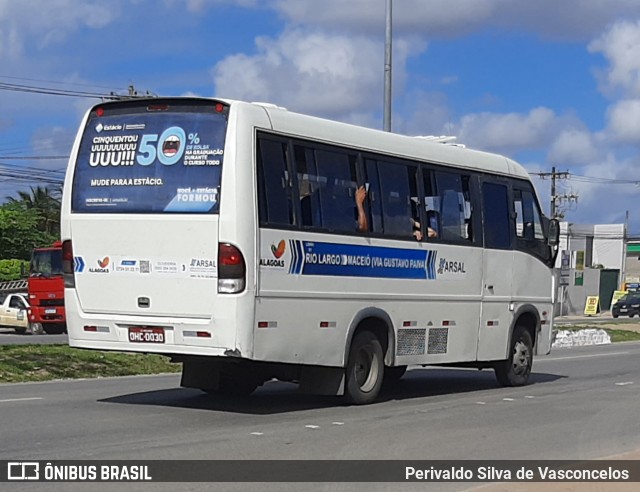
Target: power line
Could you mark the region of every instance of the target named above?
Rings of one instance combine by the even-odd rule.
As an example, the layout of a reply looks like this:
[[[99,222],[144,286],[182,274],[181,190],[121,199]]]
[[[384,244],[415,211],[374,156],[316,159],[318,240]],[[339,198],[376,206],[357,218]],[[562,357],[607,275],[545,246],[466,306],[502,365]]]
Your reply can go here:
[[[16,84],[0,82],[0,90],[50,95],[54,95],[71,97],[94,98],[102,100],[117,100],[141,97],[150,97],[155,95],[146,90],[143,94],[136,90],[134,86],[130,85],[127,90],[127,94],[123,95],[117,94],[114,90],[108,94],[103,93],[63,89],[58,89],[49,87],[33,86],[22,84]]]
[[[68,155],[52,156],[12,156],[0,155],[0,159],[9,160],[62,160],[70,158]]]
[[[556,180],[564,180],[568,179],[570,175],[567,171],[563,172],[556,172],[556,167],[553,165],[551,173],[530,173],[538,176],[542,179],[549,177],[551,178],[551,203],[550,214],[551,218],[564,218],[564,211],[557,211],[557,209],[561,203],[568,202],[578,202],[578,194],[556,194]]]
[[[93,84],[82,83],[65,81],[65,82],[41,79],[11,76],[4,75],[0,75],[0,79],[20,80],[32,82],[40,82],[48,84],[65,85],[83,87],[91,87],[100,88],[112,91],[116,91],[119,89],[114,89],[113,87],[109,87]]]

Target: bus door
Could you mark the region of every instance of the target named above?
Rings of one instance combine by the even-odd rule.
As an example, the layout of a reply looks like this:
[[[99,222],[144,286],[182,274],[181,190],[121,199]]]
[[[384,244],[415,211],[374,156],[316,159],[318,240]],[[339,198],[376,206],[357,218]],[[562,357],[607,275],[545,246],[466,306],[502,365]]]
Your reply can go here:
[[[513,271],[512,226],[509,196],[509,187],[507,182],[499,179],[486,179],[481,182],[483,219],[482,227],[484,244],[483,261],[482,305],[478,341],[477,360],[489,360],[505,358],[507,352],[508,336],[512,315],[510,308],[512,297],[512,275]]]

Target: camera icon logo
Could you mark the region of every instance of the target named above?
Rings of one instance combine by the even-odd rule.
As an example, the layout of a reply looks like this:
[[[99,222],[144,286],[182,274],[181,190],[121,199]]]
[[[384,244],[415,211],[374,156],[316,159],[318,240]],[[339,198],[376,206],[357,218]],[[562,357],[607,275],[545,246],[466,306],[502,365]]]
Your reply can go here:
[[[22,481],[31,480],[39,480],[39,470],[40,464],[37,462],[8,462],[7,467],[7,476],[8,480]]]

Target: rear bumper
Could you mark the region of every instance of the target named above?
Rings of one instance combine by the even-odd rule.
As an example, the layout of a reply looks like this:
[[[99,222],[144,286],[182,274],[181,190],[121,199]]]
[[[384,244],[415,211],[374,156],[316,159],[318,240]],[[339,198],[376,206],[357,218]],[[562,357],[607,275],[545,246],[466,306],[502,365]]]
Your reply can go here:
[[[141,316],[125,315],[91,314],[82,312],[75,295],[66,297],[66,309],[68,338],[70,347],[92,349],[163,354],[168,355],[177,354],[211,356],[239,355],[235,348],[226,346],[220,343],[216,331],[216,324],[212,319]],[[163,328],[163,343],[150,343],[130,340],[130,327],[144,327]]]
[[[66,311],[64,306],[31,306],[30,309],[29,322],[34,323],[40,323],[44,324],[51,323],[64,323],[66,320]]]

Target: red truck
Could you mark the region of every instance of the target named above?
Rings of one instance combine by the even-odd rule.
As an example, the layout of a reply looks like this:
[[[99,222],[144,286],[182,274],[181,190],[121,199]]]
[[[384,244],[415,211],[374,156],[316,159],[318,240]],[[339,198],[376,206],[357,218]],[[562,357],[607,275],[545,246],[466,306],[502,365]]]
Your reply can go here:
[[[64,302],[64,284],[62,266],[62,243],[58,240],[50,247],[33,249],[30,265],[28,281],[28,298],[30,306],[28,313],[29,329],[34,334],[40,334],[44,332],[48,334],[59,334],[66,331],[66,320]]]

